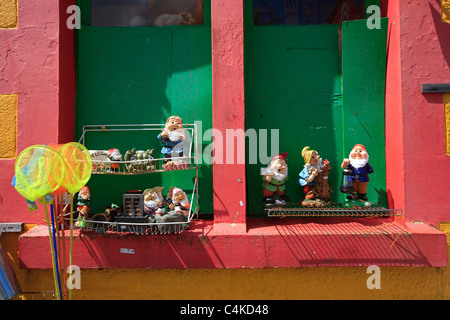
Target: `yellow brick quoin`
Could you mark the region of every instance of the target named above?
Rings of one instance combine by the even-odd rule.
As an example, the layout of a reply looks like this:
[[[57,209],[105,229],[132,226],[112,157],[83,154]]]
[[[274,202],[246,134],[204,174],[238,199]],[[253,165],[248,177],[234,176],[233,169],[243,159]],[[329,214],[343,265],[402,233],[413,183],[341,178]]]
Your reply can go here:
[[[450,23],[450,0],[442,0],[441,5],[441,21],[445,23]]]
[[[17,0],[0,0],[0,29],[3,28],[17,28],[18,20],[18,5]]]
[[[444,94],[444,107],[445,119],[445,123],[446,145],[446,154],[449,155],[450,155],[450,95],[449,93],[445,93],[447,94]]]
[[[0,94],[0,158],[15,158],[16,156],[17,125],[17,116],[18,98],[17,94]]]

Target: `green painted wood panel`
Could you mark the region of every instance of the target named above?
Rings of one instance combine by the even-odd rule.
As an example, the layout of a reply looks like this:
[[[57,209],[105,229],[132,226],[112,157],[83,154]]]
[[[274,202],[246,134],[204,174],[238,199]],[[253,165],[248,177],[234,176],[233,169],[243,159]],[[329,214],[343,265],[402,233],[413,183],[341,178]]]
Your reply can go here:
[[[77,82],[76,137],[80,137],[83,124],[119,124],[164,123],[169,115],[176,114],[182,117],[186,124],[201,120],[203,131],[212,127],[211,35],[209,26],[182,27],[178,26],[170,27],[106,28],[83,25],[77,34]],[[191,188],[195,170],[182,173],[165,173],[123,177],[93,175],[89,183],[92,195],[92,211],[97,212],[105,208],[113,202],[121,205],[123,193],[129,189],[143,189],[161,184],[168,188],[175,185],[184,188],[188,193]],[[154,132],[128,133],[107,132],[109,133],[88,133],[86,144],[89,149],[103,149],[118,148],[122,153],[134,147],[141,149],[154,148],[156,156],[160,157],[161,146]],[[212,213],[212,168],[204,163],[200,168],[199,188],[202,213]],[[202,144],[210,144],[209,139]]]
[[[386,187],[385,142],[385,80],[387,35],[388,19],[384,18],[380,20],[381,29],[368,29],[365,20],[349,21],[344,22],[342,28],[342,45],[343,49],[342,56],[343,88],[343,153],[347,157],[354,144],[360,143],[365,145],[370,157],[369,162],[375,171],[370,177],[368,188],[368,195],[369,201],[378,202],[382,205],[387,206]]]
[[[317,26],[288,26],[246,27],[245,32],[245,67],[246,129],[279,129],[279,152],[288,152],[289,177],[286,193],[293,202],[299,202],[303,197],[301,188],[298,184],[298,175],[305,164],[300,152],[304,146],[309,146],[313,149],[318,150],[322,157],[329,160],[333,169],[329,181],[334,186],[333,201],[338,199],[340,176],[340,171],[337,167],[343,157],[342,148],[342,99],[339,48],[338,25],[321,25]],[[247,198],[248,214],[263,214],[260,170],[265,164],[259,162],[255,164],[247,164]],[[269,148],[268,155],[274,155],[274,151]]]

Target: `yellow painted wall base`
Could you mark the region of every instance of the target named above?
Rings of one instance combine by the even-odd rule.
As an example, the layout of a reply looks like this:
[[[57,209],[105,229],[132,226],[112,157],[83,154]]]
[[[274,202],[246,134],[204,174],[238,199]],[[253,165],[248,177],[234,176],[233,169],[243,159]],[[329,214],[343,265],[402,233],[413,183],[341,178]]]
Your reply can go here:
[[[18,5],[17,0],[0,0],[0,28],[17,28],[18,20]]]
[[[371,274],[366,273],[367,268],[360,268],[284,268],[262,269],[199,269],[178,270],[170,269],[127,270],[123,269],[81,270],[81,290],[73,290],[73,300],[114,300],[118,299],[133,300],[156,300],[163,299],[174,300],[197,299],[204,300],[208,299],[229,300],[237,299],[276,300],[337,299],[405,299],[410,300],[415,299],[450,300],[450,276],[449,267],[443,268],[419,267],[414,268],[386,267],[381,268],[381,289],[368,289],[366,282]],[[3,234],[3,247],[10,253],[11,261],[23,291],[54,291],[52,270],[26,270],[18,268],[18,234]],[[439,229],[447,234],[450,241],[450,222],[440,224]],[[25,226],[28,231],[33,226]]]
[[[444,94],[444,105],[445,123],[445,127],[446,133],[445,131],[446,137],[446,154],[449,155],[450,155],[450,95],[449,93],[445,93],[447,94]]]
[[[18,97],[17,94],[1,94],[0,99],[0,158],[15,158],[16,156],[17,123]],[[0,8],[1,11],[1,5]]]
[[[442,0],[441,5],[441,18],[442,22],[446,23],[450,23],[450,0]]]

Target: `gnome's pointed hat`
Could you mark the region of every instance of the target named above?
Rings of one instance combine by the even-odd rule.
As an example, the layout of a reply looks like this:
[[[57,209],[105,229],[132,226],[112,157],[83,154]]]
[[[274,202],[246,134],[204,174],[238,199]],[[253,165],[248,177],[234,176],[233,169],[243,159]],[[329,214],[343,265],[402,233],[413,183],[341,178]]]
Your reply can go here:
[[[353,146],[352,150],[356,148],[356,147],[360,147],[365,151],[367,152],[366,147],[364,145],[360,144],[357,144]]]
[[[286,159],[288,154],[289,153],[285,152],[281,154],[279,154],[273,157],[271,162],[275,161],[276,160],[281,159],[285,161],[286,161]]]

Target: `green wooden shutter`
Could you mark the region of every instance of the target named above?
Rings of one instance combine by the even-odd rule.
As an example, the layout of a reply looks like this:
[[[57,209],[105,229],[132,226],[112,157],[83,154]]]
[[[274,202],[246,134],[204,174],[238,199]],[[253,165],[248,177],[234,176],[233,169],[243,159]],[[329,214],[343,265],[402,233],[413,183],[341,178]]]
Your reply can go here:
[[[342,73],[343,95],[343,153],[347,158],[352,146],[358,143],[365,145],[370,157],[369,162],[374,169],[374,173],[370,175],[370,181],[368,187],[368,197],[370,202],[378,202],[382,205],[387,205],[386,192],[385,139],[385,86],[387,31],[388,19],[383,18],[380,22],[381,29],[371,29],[367,27],[367,20],[345,21],[342,26]]]

